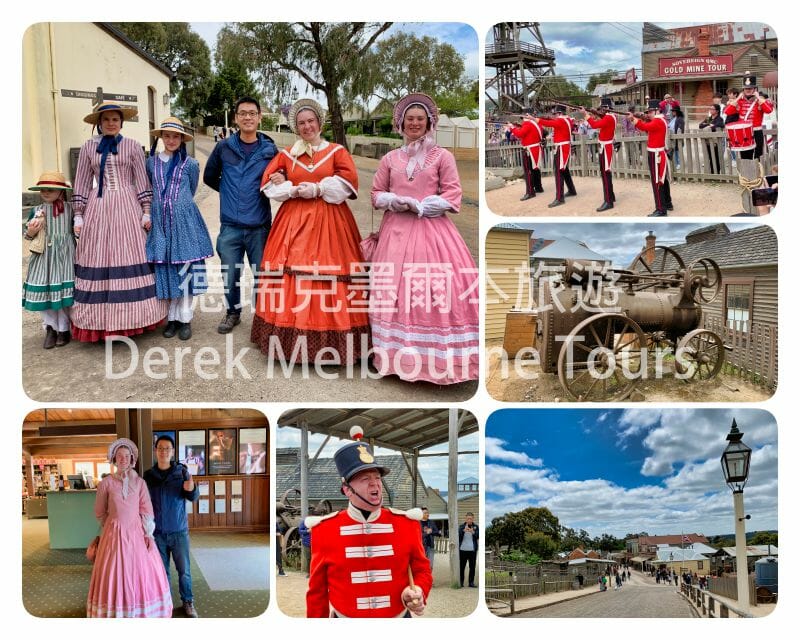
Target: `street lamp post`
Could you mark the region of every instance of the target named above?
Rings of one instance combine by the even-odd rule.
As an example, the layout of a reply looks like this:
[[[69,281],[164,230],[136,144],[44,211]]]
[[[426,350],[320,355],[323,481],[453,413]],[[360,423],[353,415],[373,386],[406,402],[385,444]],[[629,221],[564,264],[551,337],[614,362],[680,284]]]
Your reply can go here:
[[[737,591],[739,608],[746,612],[750,609],[748,570],[746,550],[745,515],[744,511],[743,490],[748,478],[752,450],[741,441],[744,434],[739,431],[735,419],[732,423],[731,431],[726,438],[729,442],[721,457],[721,463],[726,482],[733,492],[735,519],[735,534],[736,556]]]

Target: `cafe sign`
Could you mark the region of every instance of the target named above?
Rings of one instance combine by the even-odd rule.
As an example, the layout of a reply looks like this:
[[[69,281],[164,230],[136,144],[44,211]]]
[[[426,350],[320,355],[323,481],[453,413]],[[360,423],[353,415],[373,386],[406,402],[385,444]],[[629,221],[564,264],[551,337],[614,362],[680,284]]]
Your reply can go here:
[[[659,58],[659,77],[703,76],[717,74],[728,74],[733,72],[733,55],[721,55],[723,56],[709,57]]]

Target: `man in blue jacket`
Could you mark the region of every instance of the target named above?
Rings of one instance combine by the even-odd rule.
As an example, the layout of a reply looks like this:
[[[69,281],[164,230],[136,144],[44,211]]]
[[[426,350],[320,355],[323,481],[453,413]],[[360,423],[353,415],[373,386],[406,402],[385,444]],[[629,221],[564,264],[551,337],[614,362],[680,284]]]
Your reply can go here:
[[[167,575],[170,576],[170,553],[175,564],[179,579],[179,591],[186,616],[196,618],[198,614],[194,606],[190,568],[188,523],[185,505],[186,500],[195,501],[198,497],[199,492],[187,467],[173,460],[174,442],[172,438],[166,435],[160,435],[156,443],[156,465],[144,472],[143,477],[148,487],[155,516],[155,528],[154,537],[163,561]]]
[[[263,251],[271,225],[270,200],[260,193],[262,175],[268,163],[278,152],[272,139],[258,131],[261,119],[261,109],[257,99],[247,96],[239,99],[234,106],[235,116],[238,132],[223,139],[215,147],[206,164],[203,177],[204,183],[219,192],[221,225],[216,248],[221,261],[227,310],[225,319],[218,325],[218,333],[227,334],[240,323],[241,299],[240,281],[245,252],[253,273],[257,274],[262,258]]]

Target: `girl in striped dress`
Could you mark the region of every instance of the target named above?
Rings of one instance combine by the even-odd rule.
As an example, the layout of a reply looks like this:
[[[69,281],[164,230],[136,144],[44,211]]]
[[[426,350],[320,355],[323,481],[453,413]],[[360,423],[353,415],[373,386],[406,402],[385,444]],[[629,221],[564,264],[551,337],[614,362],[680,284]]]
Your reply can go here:
[[[31,253],[26,278],[23,284],[22,304],[24,309],[41,312],[45,333],[43,348],[47,349],[67,344],[70,340],[70,322],[68,310],[73,304],[75,241],[73,234],[73,215],[71,206],[66,201],[66,192],[71,189],[62,173],[51,171],[42,174],[36,185],[28,189],[40,193],[42,204],[32,209],[26,224],[25,237],[31,239],[42,233],[46,236],[42,253]]]
[[[72,314],[72,337],[82,341],[94,342],[116,335],[129,336],[139,334],[158,325],[167,314],[167,303],[157,299],[153,272],[145,254],[146,229],[150,228],[150,209],[152,193],[146,174],[144,154],[138,141],[120,136],[123,121],[136,115],[137,109],[104,101],[83,119],[87,123],[97,125],[101,135],[94,136],[81,147],[75,181],[73,200],[76,232],[79,236],[75,264],[75,302]]]

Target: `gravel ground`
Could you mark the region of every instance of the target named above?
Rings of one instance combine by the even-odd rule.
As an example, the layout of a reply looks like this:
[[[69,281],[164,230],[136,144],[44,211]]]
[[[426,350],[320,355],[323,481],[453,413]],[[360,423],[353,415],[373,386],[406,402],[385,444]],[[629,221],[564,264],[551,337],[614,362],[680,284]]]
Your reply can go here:
[[[43,336],[39,313],[22,312],[23,387],[28,396],[37,401],[107,402],[254,401],[343,401],[458,402],[468,400],[476,393],[478,381],[446,386],[424,383],[406,383],[393,376],[381,379],[370,379],[366,371],[357,366],[351,371],[335,368],[283,371],[276,362],[271,372],[267,359],[250,343],[251,309],[244,308],[241,324],[228,336],[218,335],[216,328],[224,313],[221,279],[210,277],[211,291],[198,298],[192,325],[193,337],[187,342],[163,338],[159,329],[137,337],[130,344],[117,342],[107,351],[105,344],[72,343],[64,347],[46,351],[41,348]],[[452,217],[476,262],[478,254],[478,159],[458,160],[464,194],[461,213]],[[377,167],[377,160],[355,157],[359,175],[359,198],[349,203],[363,236],[379,228],[381,213],[371,209],[370,194],[372,177]],[[215,242],[219,230],[219,198],[216,192],[201,183],[195,198]],[[214,144],[211,138],[201,135],[196,138],[196,155],[202,170]],[[215,256],[207,262],[212,273],[219,273],[219,259]],[[248,285],[243,290],[242,301],[248,300],[252,287]],[[27,255],[22,256],[22,274],[27,273]],[[151,358],[148,365],[144,359],[148,352]],[[273,216],[278,207],[273,202]],[[130,368],[130,375],[122,376]]]
[[[578,196],[565,199],[565,204],[552,209],[547,206],[554,199],[555,187],[553,178],[545,176],[543,180],[544,192],[526,201],[518,200],[524,193],[524,180],[509,181],[504,188],[486,191],[486,201],[493,213],[503,216],[573,216],[606,217],[645,216],[655,209],[650,180],[632,178],[614,178],[614,189],[617,200],[613,209],[600,213],[594,210],[603,203],[602,185],[599,177],[573,177]],[[670,217],[693,216],[730,216],[742,213],[741,199],[738,186],[731,183],[670,182],[674,210],[668,213]]]

